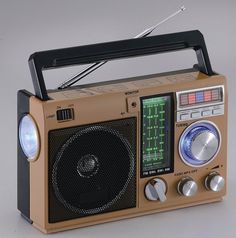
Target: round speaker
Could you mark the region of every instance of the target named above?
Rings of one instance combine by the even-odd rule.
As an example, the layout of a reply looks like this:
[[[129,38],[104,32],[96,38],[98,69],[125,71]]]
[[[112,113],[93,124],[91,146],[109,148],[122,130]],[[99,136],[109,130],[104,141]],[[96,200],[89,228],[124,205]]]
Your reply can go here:
[[[119,200],[125,192],[130,181],[135,171],[134,158],[130,145],[127,139],[122,136],[118,131],[109,127],[101,126],[91,126],[76,132],[62,145],[57,154],[52,169],[52,183],[55,194],[58,200],[67,208],[73,212],[83,214],[93,214],[101,212],[109,208]]]

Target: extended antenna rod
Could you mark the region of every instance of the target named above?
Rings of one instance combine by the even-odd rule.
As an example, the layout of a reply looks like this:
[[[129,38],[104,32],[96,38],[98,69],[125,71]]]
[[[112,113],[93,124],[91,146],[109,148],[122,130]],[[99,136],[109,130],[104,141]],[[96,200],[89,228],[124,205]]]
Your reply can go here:
[[[86,69],[79,73],[74,76],[68,80],[67,80],[61,84],[58,88],[59,89],[63,89],[67,88],[71,86],[83,78],[97,69],[109,61],[100,61],[102,62],[97,62],[86,68]],[[146,37],[149,35],[159,26],[172,18],[182,12],[186,9],[183,5],[180,9],[166,18],[162,20],[162,21],[151,27],[146,29],[145,30],[134,37],[132,38],[139,38]]]

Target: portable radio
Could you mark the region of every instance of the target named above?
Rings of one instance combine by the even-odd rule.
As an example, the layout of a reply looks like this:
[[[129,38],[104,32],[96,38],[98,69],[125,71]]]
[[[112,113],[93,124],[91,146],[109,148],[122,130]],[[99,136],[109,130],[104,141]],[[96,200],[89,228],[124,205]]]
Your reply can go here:
[[[225,77],[212,71],[203,36],[198,30],[185,32],[82,46],[34,53],[29,59],[35,94],[22,89],[18,93],[18,208],[23,216],[36,227],[46,233],[86,226],[120,219],[218,201],[226,194],[227,136],[227,89]],[[185,49],[195,49],[198,63],[194,68],[178,71],[123,79],[53,90],[46,90],[42,71],[48,69],[83,64],[105,62],[109,60],[169,52]]]

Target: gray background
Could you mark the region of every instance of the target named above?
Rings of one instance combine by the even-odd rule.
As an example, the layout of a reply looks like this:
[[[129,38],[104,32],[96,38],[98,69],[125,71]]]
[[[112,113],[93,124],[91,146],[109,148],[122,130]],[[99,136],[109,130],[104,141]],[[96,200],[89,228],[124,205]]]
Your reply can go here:
[[[29,55],[35,51],[101,42],[129,38],[151,25],[159,21],[178,9],[184,3],[187,8],[186,12],[162,26],[153,34],[160,34],[187,30],[198,29],[204,34],[212,64],[214,70],[227,76],[228,80],[230,98],[229,103],[228,178],[228,192],[223,202],[183,209],[89,227],[56,234],[51,237],[128,237],[145,237],[149,236],[164,237],[227,237],[235,233],[236,207],[236,175],[235,170],[236,166],[234,149],[235,143],[235,123],[236,113],[234,100],[236,87],[235,70],[236,51],[235,47],[236,37],[235,29],[236,21],[236,0],[214,1],[207,0],[173,1],[124,0],[115,1],[104,0],[96,1],[88,0],[84,1],[74,0],[39,0],[0,0],[0,96],[1,114],[0,133],[1,159],[0,172],[0,237],[42,237],[41,233],[26,223],[20,216],[16,208],[16,90],[23,88],[33,91],[27,61]],[[82,82],[110,80],[117,78],[189,67],[195,62],[195,56],[191,50],[185,52],[168,54],[123,61],[111,62]],[[58,82],[62,81],[78,71],[79,67],[64,70],[49,71],[46,75],[48,87],[56,87]]]

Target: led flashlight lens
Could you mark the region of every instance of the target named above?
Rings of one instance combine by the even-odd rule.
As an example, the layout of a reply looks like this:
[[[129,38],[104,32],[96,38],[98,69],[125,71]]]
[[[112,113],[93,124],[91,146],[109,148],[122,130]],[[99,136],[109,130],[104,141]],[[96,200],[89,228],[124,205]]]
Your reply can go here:
[[[21,147],[25,155],[27,156],[28,160],[33,160],[37,157],[39,149],[39,136],[38,132],[37,127],[33,119],[30,115],[25,115],[21,120],[19,126],[19,138]]]

